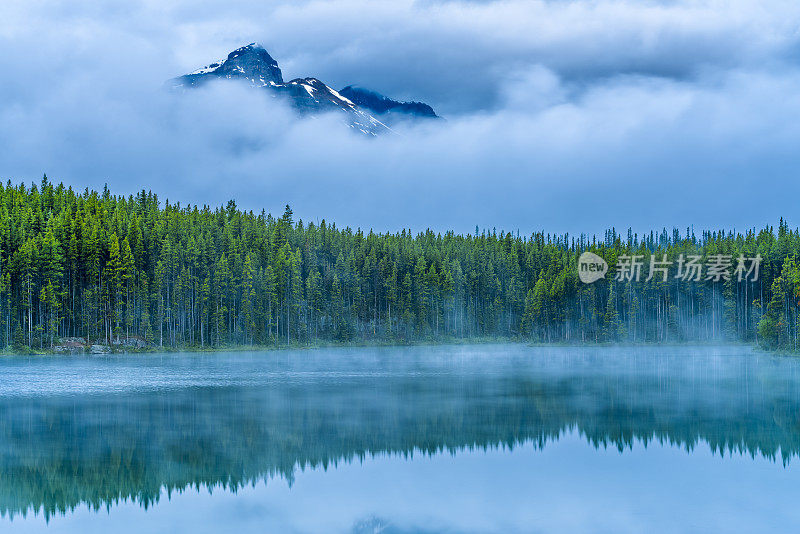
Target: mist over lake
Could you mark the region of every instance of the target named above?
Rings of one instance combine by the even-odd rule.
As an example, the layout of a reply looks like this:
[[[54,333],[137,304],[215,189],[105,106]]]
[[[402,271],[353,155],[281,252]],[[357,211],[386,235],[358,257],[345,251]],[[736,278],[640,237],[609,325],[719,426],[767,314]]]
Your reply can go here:
[[[196,531],[367,532],[565,532],[759,532],[766,524],[782,531],[800,519],[793,503],[799,496],[797,457],[800,447],[800,362],[736,346],[596,347],[535,347],[511,345],[330,349],[300,351],[12,358],[0,362],[4,379],[0,387],[0,509],[3,523],[17,532],[155,532],[177,528]]]

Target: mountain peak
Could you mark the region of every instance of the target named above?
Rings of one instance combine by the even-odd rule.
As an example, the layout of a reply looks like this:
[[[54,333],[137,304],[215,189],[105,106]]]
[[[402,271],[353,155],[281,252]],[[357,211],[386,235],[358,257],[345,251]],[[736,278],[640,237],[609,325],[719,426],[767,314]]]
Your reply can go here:
[[[235,50],[229,54],[226,60],[222,63],[219,74],[226,77],[240,77],[250,80],[254,85],[282,84],[283,80],[281,71],[277,63],[259,43],[252,43],[248,45]]]
[[[381,114],[391,110],[415,117],[437,117],[430,106],[414,102],[398,102],[371,91],[350,86],[339,92],[314,77],[300,78],[285,82],[278,64],[259,43],[254,42],[233,51],[224,59],[172,80],[172,88],[184,90],[191,87],[197,87],[213,80],[224,79],[237,79],[249,82],[251,86],[268,90],[271,95],[284,98],[302,115],[316,114],[326,112],[343,112],[350,127],[367,135],[374,135],[392,130],[369,113],[374,110]],[[352,98],[349,93],[354,94],[359,100]]]
[[[255,42],[239,48],[229,53],[227,59],[233,59],[240,56],[251,55],[255,55],[264,58],[269,58],[269,61],[275,61],[261,44]]]
[[[247,80],[251,85],[259,87],[279,85],[283,83],[282,73],[277,63],[270,55],[263,46],[258,43],[252,43],[232,51],[225,59],[212,63],[189,74],[174,79],[174,87],[178,88],[202,85],[211,80],[221,78],[235,78]]]

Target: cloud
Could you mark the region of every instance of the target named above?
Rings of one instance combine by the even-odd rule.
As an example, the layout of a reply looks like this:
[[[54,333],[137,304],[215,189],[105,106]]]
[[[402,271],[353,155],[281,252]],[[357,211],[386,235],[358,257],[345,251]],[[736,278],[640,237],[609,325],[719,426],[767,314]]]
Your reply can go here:
[[[335,2],[169,2],[96,3],[12,2],[0,5],[0,70],[5,73],[0,90],[0,178],[37,181],[43,172],[80,190],[108,183],[116,193],[150,189],[173,201],[218,205],[233,197],[244,208],[279,212],[288,201],[300,217],[385,231],[403,228],[471,231],[476,226],[517,231],[600,232],[610,225],[642,231],[663,226],[738,227],[767,224],[792,213],[800,185],[796,185],[800,69],[796,65],[800,4],[778,0],[735,3],[716,1],[383,2],[347,0]],[[314,75],[336,87],[355,82],[398,97],[428,101],[447,117],[447,121],[399,127],[398,135],[372,140],[350,134],[336,115],[298,121],[280,103],[235,84],[223,83],[178,96],[162,89],[165,79],[209,63],[241,44],[261,40],[288,76]]]

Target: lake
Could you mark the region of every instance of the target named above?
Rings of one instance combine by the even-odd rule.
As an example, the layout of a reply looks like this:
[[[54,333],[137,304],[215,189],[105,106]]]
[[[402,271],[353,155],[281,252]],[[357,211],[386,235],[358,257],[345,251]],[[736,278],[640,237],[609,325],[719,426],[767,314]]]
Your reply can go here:
[[[766,354],[744,347],[530,347],[519,344],[398,348],[325,349],[301,351],[54,357],[10,357],[0,360],[0,531],[69,533],[220,532],[376,533],[493,532],[675,533],[796,531],[800,524],[800,360]]]

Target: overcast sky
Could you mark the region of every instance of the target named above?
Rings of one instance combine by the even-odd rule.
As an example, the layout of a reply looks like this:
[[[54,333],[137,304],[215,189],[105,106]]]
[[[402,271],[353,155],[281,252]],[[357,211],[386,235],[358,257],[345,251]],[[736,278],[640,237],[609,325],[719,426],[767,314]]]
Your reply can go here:
[[[782,215],[794,226],[800,186],[800,4],[795,0],[712,0],[388,1],[142,0],[110,1],[2,0],[0,10],[0,179],[37,183],[43,174],[81,190],[107,184],[118,194],[150,189],[173,202],[219,205],[233,197],[241,207],[278,213],[289,202],[298,217],[384,231],[403,228],[472,231],[476,228],[601,234],[609,226],[640,231],[664,227],[737,228],[775,224]],[[164,90],[164,80],[205,65],[254,40],[263,44],[283,69],[285,78],[314,75],[337,89],[355,83],[397,98],[427,101],[446,119],[371,141],[350,133],[335,117],[300,120],[261,94],[229,82],[178,96]]]

